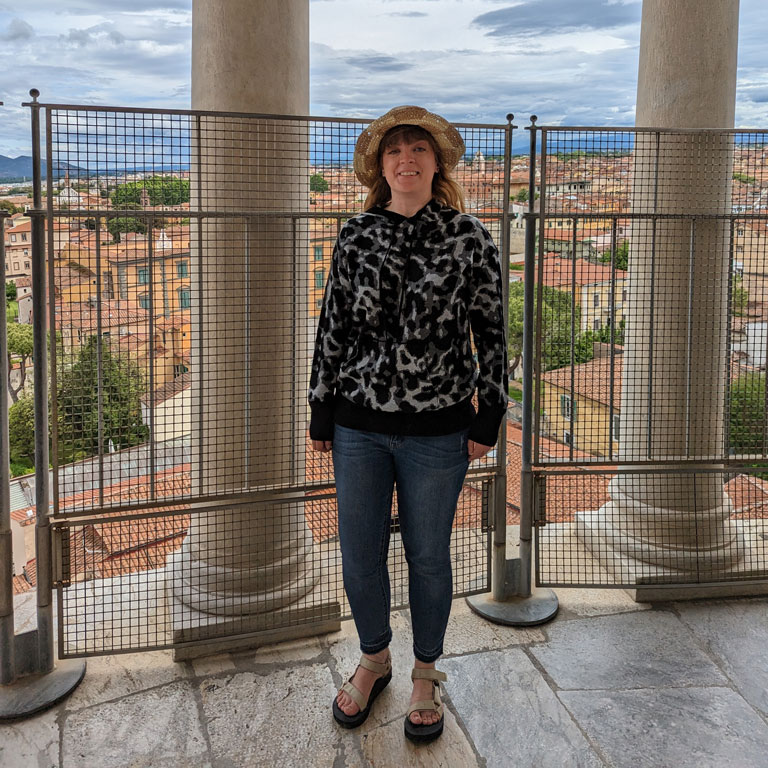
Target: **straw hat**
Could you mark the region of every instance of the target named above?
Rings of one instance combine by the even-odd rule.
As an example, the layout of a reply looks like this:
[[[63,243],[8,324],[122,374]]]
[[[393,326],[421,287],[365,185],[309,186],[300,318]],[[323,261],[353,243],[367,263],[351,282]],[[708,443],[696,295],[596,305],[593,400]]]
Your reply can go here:
[[[449,170],[453,169],[465,152],[465,145],[458,131],[442,117],[421,107],[405,105],[394,108],[372,122],[359,136],[355,147],[353,165],[356,177],[365,186],[370,188],[378,176],[378,153],[380,142],[388,130],[400,125],[415,125],[423,128],[431,134],[439,148],[443,165]]]

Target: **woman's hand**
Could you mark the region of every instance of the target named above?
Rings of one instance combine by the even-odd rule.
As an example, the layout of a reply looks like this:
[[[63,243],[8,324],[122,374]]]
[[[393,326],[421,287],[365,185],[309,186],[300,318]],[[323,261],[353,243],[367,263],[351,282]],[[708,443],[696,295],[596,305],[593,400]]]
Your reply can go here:
[[[469,461],[471,462],[484,456],[491,450],[493,446],[484,445],[471,440],[468,440],[468,453]]]
[[[315,440],[311,440],[311,445],[313,450],[321,452],[329,452],[332,448],[332,441],[328,440],[329,441]]]

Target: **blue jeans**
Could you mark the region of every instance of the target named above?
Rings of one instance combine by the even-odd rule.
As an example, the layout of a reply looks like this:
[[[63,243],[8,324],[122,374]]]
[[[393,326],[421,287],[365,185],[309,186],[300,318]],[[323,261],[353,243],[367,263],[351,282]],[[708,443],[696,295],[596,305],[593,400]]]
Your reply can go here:
[[[376,653],[389,645],[392,635],[389,618],[390,606],[390,584],[387,564],[393,488],[396,483],[401,535],[409,571],[409,594],[415,657],[425,663],[433,662],[442,654],[444,637],[452,601],[452,571],[450,553],[450,538],[458,498],[468,466],[468,430],[442,436],[414,437],[371,433],[335,425],[333,455],[337,495],[344,584],[364,654]]]

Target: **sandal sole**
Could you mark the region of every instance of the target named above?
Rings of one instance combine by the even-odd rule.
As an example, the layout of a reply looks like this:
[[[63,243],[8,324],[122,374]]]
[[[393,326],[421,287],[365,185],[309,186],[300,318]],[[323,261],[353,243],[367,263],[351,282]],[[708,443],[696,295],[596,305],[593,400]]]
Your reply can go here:
[[[440,737],[443,731],[444,721],[443,717],[436,723],[428,725],[420,725],[412,723],[407,717],[404,722],[404,731],[406,738],[415,743],[422,744],[429,743]]]
[[[332,703],[332,707],[334,719],[341,727],[349,729],[358,727],[364,723],[370,714],[372,706],[378,696],[387,686],[391,680],[392,676],[391,671],[387,676],[377,679],[374,683],[367,704],[366,708],[355,715],[346,715],[340,708],[335,697]]]

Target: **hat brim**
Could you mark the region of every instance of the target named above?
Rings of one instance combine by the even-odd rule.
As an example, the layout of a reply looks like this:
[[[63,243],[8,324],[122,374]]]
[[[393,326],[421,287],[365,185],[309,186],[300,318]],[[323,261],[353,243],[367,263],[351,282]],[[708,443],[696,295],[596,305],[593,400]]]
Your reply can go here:
[[[381,140],[388,131],[400,125],[416,125],[428,131],[438,147],[442,164],[449,171],[455,167],[466,151],[464,142],[456,128],[440,116],[421,107],[407,105],[394,108],[372,122],[359,136],[354,151],[353,166],[356,177],[366,187],[371,188],[379,174],[378,154]]]

